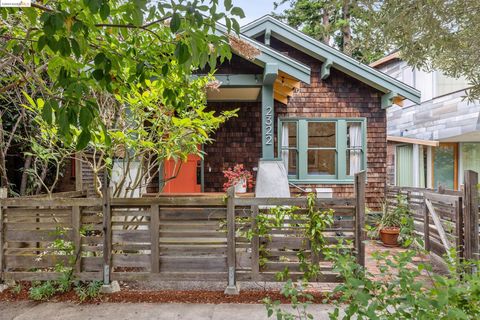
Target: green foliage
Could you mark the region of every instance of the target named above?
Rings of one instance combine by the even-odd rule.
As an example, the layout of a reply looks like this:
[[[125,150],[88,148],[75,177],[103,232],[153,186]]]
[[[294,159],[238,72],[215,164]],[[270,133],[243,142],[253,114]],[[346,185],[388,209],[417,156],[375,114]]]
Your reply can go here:
[[[23,287],[22,286],[22,285],[18,283],[19,284],[17,284],[11,288],[11,292],[15,295],[21,294],[19,293],[21,292]]]
[[[52,281],[44,281],[46,282],[37,283],[33,283],[31,288],[29,290],[29,298],[36,301],[45,300],[47,300],[53,296],[56,292],[57,291]]]
[[[305,292],[304,286],[300,283],[293,283],[291,279],[288,279],[285,284],[281,291],[284,296],[291,301],[291,307],[293,310],[293,312],[289,312],[284,310],[280,305],[280,301],[273,301],[268,298],[264,298],[263,302],[267,310],[267,314],[269,318],[275,315],[276,319],[285,320],[292,320],[313,319],[313,315],[307,312],[307,309],[313,299],[313,296]]]
[[[396,197],[396,202],[392,209],[384,204],[383,209],[383,213],[378,224],[375,229],[377,233],[384,228],[399,228],[399,242],[405,247],[409,247],[411,244],[422,245],[420,238],[415,236],[414,222],[413,215],[410,211],[406,196],[399,194]],[[374,230],[371,229],[369,231],[371,235]]]
[[[275,9],[288,2],[290,7],[279,14],[275,14],[276,17],[284,21],[293,27],[300,30],[305,33],[348,54],[365,63],[369,63],[383,56],[387,49],[376,31],[371,28],[366,27],[370,19],[371,13],[365,5],[365,1],[325,0],[280,0],[275,3]]]
[[[69,232],[69,230],[62,228],[57,228],[51,235],[56,237],[48,247],[49,249],[53,249],[49,252],[59,256],[67,256],[69,257],[67,265],[60,263],[55,265],[54,271],[60,273],[58,280],[46,281],[39,281],[33,282],[29,292],[30,299],[38,301],[41,300],[47,300],[57,293],[66,293],[73,289],[81,302],[83,302],[88,299],[98,298],[102,282],[98,281],[84,282],[76,280],[73,271],[73,267],[79,257],[74,255],[75,251],[74,243],[64,239]],[[83,229],[79,232],[83,234],[87,231]],[[39,258],[42,259],[43,255],[42,253]]]
[[[77,296],[81,302],[85,302],[86,300],[93,299],[97,298],[100,294],[100,290],[102,286],[103,283],[100,281],[92,281],[87,283],[83,282],[76,282],[75,285],[74,290],[77,295]]]
[[[100,116],[103,101],[98,95],[110,95],[123,97],[150,90],[146,80],[155,80],[162,84],[161,94],[163,105],[180,112],[190,108],[188,94],[194,70],[215,69],[218,61],[222,62],[231,57],[228,36],[216,33],[216,22],[223,22],[231,32],[239,32],[239,25],[235,18],[245,16],[241,9],[227,3],[230,9],[219,12],[219,0],[186,2],[182,0],[162,1],[147,1],[95,0],[75,1],[62,0],[43,4],[33,3],[31,8],[0,8],[0,58],[6,58],[17,66],[17,74],[12,78],[1,77],[2,86],[14,86],[27,80],[37,94],[33,99],[42,98],[46,103],[40,115],[45,122],[56,126],[60,140],[81,150],[94,138],[99,127],[105,126],[105,120]]]
[[[477,319],[480,312],[480,274],[466,272],[473,262],[465,263],[456,262],[450,269],[455,271],[448,275],[431,274],[431,266],[424,264],[414,265],[412,261],[417,252],[411,250],[404,252],[399,252],[395,255],[390,257],[388,253],[377,253],[372,256],[377,263],[380,274],[374,276],[355,263],[355,258],[344,252],[333,252],[330,258],[334,261],[336,270],[344,277],[345,282],[336,287],[334,295],[340,294],[336,310],[330,314],[330,319],[473,319]],[[478,267],[479,261],[473,263]],[[343,310],[344,315],[340,316]]]
[[[432,1],[427,3],[422,0],[367,0],[367,4],[370,9],[370,18],[367,22],[370,30],[380,30],[382,38],[388,39],[391,46],[396,49],[400,49],[401,56],[410,66],[428,71],[433,70],[439,70],[451,77],[456,78],[465,77],[472,86],[467,97],[472,100],[480,98],[480,69],[478,63],[478,48],[480,44],[480,17],[478,13],[478,1],[464,0],[447,1],[443,0]]]

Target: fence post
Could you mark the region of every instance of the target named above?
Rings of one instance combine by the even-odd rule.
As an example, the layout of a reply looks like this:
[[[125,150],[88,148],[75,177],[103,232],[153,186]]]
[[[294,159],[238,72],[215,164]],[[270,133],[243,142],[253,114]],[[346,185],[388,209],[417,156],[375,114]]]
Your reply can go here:
[[[464,225],[465,229],[464,234],[465,238],[464,243],[464,253],[465,259],[479,259],[479,230],[478,225],[479,221],[478,200],[478,193],[477,189],[478,179],[478,173],[471,170],[466,170],[464,174]]]
[[[422,206],[423,215],[424,221],[424,244],[425,250],[429,251],[431,250],[430,237],[430,230],[429,213],[427,205],[425,199],[425,193],[422,195],[424,196],[424,200]]]
[[[159,204],[152,204],[150,210],[150,217],[151,215],[150,224],[151,246],[151,273],[159,273],[160,269],[159,252],[159,227],[160,223],[159,218]]]
[[[6,188],[0,188],[0,284],[4,279],[3,273],[4,271],[4,226],[3,209],[3,205],[1,199],[7,198],[8,193],[8,189]]]
[[[355,245],[357,253],[357,263],[365,267],[365,242],[366,236],[364,228],[365,228],[365,194],[366,174],[365,170],[355,174]]]
[[[103,247],[103,255],[104,261],[103,276],[103,280],[105,286],[110,284],[112,249],[112,240],[111,207],[111,197],[111,189],[105,184],[102,191],[103,199],[103,232],[104,236]]]
[[[230,187],[227,191],[227,255],[228,277],[228,285],[225,290],[225,294],[234,295],[239,294],[239,289],[236,283],[236,256],[235,233],[235,201],[234,203],[235,194],[234,187]]]
[[[458,257],[459,258],[463,260],[464,258],[464,249],[465,243],[464,228],[463,205],[462,197],[458,197],[458,199],[455,203],[455,217],[456,245],[456,249]]]
[[[259,239],[257,221],[257,217],[260,209],[256,205],[251,207],[251,213],[252,223],[251,227],[253,232],[253,237],[251,243],[251,258],[252,280],[257,282],[259,278],[259,248],[260,244]]]
[[[81,216],[80,207],[78,206],[72,206],[72,223],[73,239],[75,260],[74,270],[77,275],[81,272],[81,237],[80,233],[81,221]]]

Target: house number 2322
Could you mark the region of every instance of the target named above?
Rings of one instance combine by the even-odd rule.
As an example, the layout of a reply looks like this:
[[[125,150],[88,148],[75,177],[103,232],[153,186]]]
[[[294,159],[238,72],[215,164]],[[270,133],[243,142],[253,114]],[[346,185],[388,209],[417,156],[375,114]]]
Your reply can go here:
[[[268,145],[272,145],[273,143],[273,107],[268,107],[266,108],[265,119],[265,144]]]

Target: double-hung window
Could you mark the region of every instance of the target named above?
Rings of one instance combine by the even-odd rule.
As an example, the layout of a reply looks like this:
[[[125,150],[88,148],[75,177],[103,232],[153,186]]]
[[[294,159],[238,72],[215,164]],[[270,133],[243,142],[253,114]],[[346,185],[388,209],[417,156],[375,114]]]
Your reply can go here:
[[[366,122],[364,118],[327,119],[310,119],[284,118],[279,121],[279,154],[287,169],[290,180],[299,183],[349,183],[353,181],[354,174],[366,168]]]

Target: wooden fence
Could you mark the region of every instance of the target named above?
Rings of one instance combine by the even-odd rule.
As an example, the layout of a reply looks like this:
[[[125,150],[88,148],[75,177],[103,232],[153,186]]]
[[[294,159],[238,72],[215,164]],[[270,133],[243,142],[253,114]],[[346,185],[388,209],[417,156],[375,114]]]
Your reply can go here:
[[[46,280],[58,278],[60,274],[55,267],[59,265],[73,265],[76,277],[85,280],[103,280],[106,284],[113,280],[227,280],[231,287],[238,280],[275,280],[274,274],[288,267],[293,277],[301,275],[297,253],[303,249],[308,260],[318,264],[322,272],[317,281],[335,282],[340,280],[324,257],[310,254],[309,245],[298,225],[305,222],[306,198],[250,198],[236,197],[230,189],[226,197],[222,196],[137,198],[133,199],[111,198],[107,191],[103,198],[56,198],[52,199],[36,198],[12,198],[0,200],[0,270],[2,279],[29,280]],[[364,264],[365,258],[364,240],[366,235],[363,230],[365,211],[365,172],[356,175],[355,182],[356,197],[349,199],[318,199],[316,205],[321,208],[334,210],[335,223],[323,233],[329,244],[336,244],[339,238],[352,240],[351,250],[357,254],[359,264]],[[250,242],[242,230],[256,227],[256,215],[269,215],[269,209],[273,206],[298,206],[299,221],[285,220],[282,226],[272,229],[267,237],[259,237],[256,233]],[[57,247],[60,239],[68,246],[65,250]],[[263,255],[264,248],[268,249],[268,255]]]
[[[416,234],[423,238],[425,244],[425,248],[441,256],[445,254],[450,248],[455,248],[461,258],[469,259],[480,258],[479,243],[479,227],[478,182],[478,174],[472,171],[465,171],[463,190],[457,191],[440,189],[438,190],[419,188],[387,186],[386,203],[387,209],[391,211],[397,204],[397,195],[405,196],[410,211],[413,215]]]

